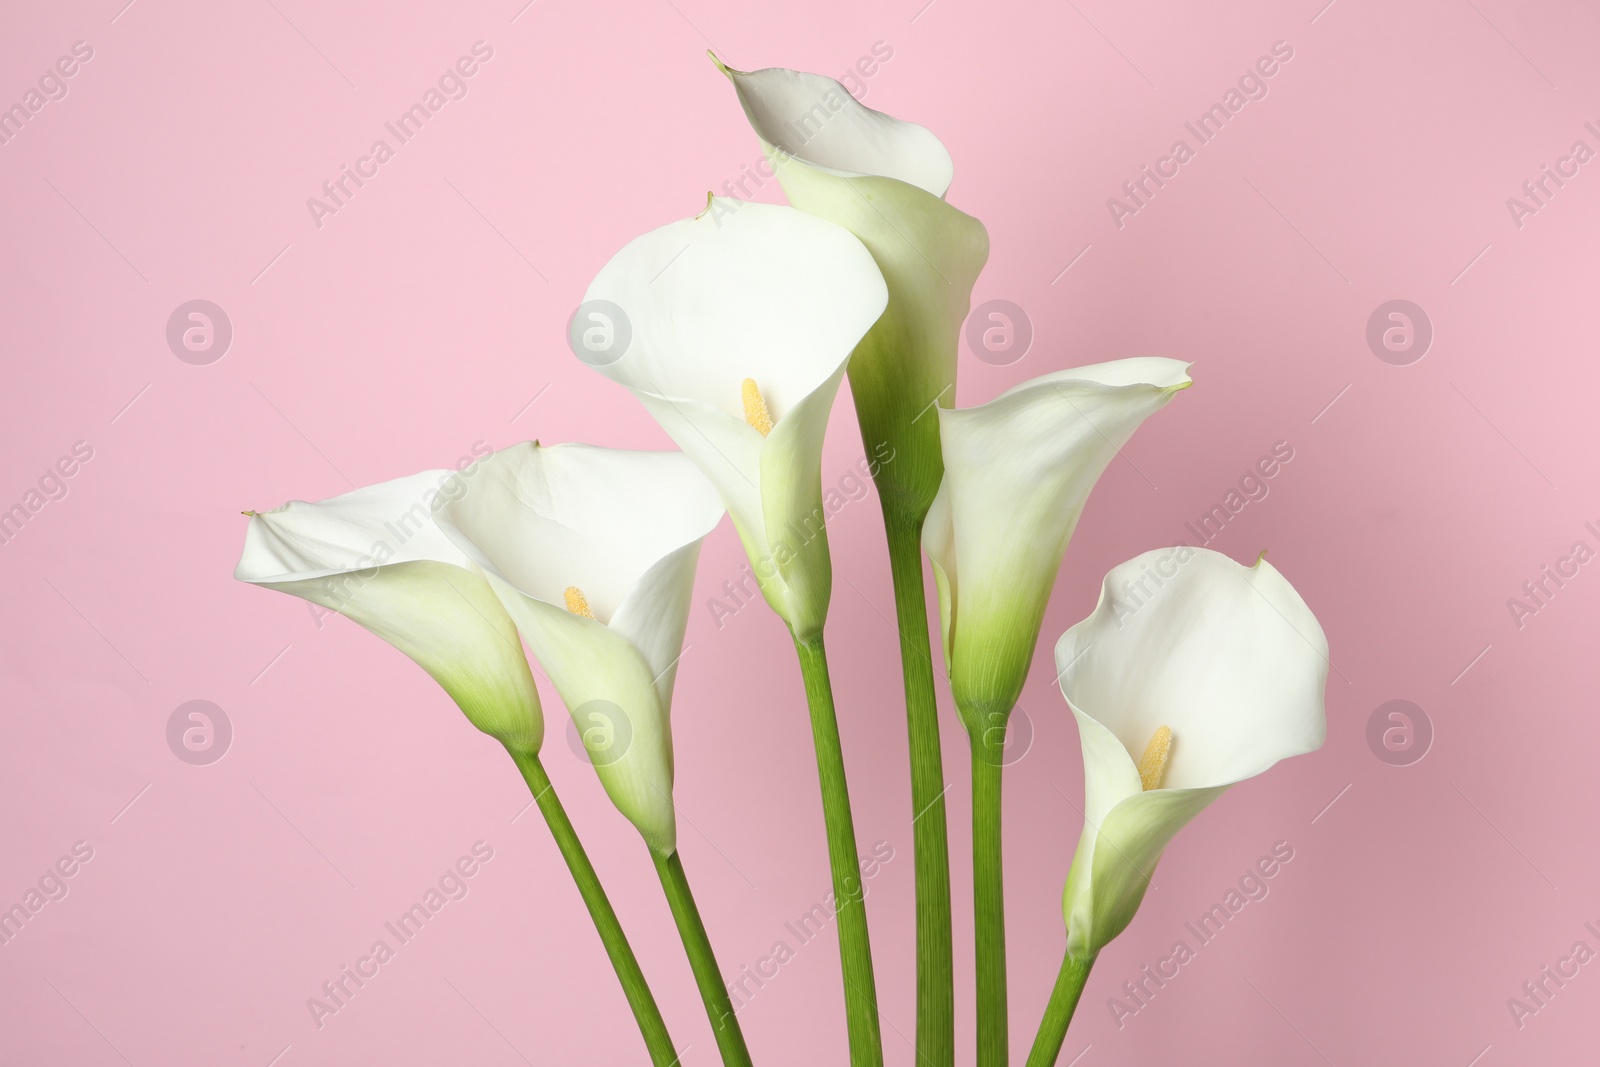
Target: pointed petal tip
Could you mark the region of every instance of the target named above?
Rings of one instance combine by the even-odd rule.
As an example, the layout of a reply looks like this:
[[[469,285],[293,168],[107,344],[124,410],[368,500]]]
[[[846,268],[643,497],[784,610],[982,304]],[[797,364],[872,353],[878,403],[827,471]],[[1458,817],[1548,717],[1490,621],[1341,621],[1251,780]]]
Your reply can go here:
[[[245,516],[253,518],[259,514],[253,510],[244,510],[239,513]]]
[[[706,54],[717,68],[720,72],[732,80],[735,74],[742,73],[734,70],[723,63],[713,50],[708,48]]]
[[[711,211],[715,197],[714,191],[708,190],[706,194],[706,202],[700,213],[693,217],[697,221],[703,218]]]

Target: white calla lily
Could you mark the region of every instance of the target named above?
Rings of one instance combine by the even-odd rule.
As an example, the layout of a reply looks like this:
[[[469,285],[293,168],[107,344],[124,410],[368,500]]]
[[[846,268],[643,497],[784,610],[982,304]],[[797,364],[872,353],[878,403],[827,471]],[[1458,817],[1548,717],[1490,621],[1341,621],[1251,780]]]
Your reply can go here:
[[[918,1008],[916,1044],[919,1060],[946,1065],[954,1058],[954,996],[944,777],[918,546],[924,519],[941,483],[940,433],[932,409],[954,404],[960,329],[968,313],[973,286],[988,257],[989,241],[984,225],[944,200],[955,173],[950,153],[929,129],[865,107],[835,79],[779,67],[747,72],[730,68],[711,57],[732,84],[774,174],[794,207],[842,225],[864,242],[882,273],[889,292],[886,310],[854,350],[848,374],[862,438],[869,452],[893,457],[872,472],[884,518],[901,633],[916,856]],[[979,978],[993,988],[993,974]],[[980,1011],[1001,1020],[1005,1013]]]
[[[655,852],[665,857],[676,849],[676,827],[672,802],[673,764],[669,717],[677,661],[681,655],[701,541],[724,514],[713,488],[683,453],[627,451],[577,444],[543,447],[534,441],[502,450],[481,460],[470,492],[444,505],[438,520],[441,529],[484,574],[573,715],[605,791]]]
[[[413,659],[444,688],[476,727],[501,741],[516,756],[529,757],[539,752],[544,724],[534,682],[514,625],[482,574],[435,524],[436,511],[451,499],[467,493],[478,466],[463,470],[430,471],[357,490],[316,504],[294,500],[268,512],[252,513],[235,578],[289,593],[351,618]]]
[[[863,244],[840,227],[787,207],[751,203],[733,210],[714,197],[705,212],[638,237],[608,262],[586,291],[585,307],[602,300],[625,315],[628,344],[607,360],[590,361],[602,373],[626,386],[716,487],[738,530],[766,599],[798,635],[820,632],[832,586],[821,493],[821,449],[832,404],[853,348],[883,310],[887,297],[883,279]]]
[[[863,106],[838,80],[779,67],[747,72],[730,69],[712,57],[732,84],[788,198],[795,207],[837,223],[858,236],[874,256],[889,286],[888,309],[858,347],[850,369],[852,392],[868,449],[887,442],[897,453],[896,463],[883,469],[877,480],[886,508],[920,521],[939,485],[938,429],[924,415],[932,405],[953,405],[960,326],[968,313],[972,288],[988,256],[988,234],[980,222],[944,202],[954,171],[950,154],[932,131]]]
[[[1048,601],[1067,546],[1086,501],[1098,478],[1141,423],[1191,383],[1184,362],[1160,358],[1133,358],[1069,369],[1026,381],[982,406],[939,411],[946,474],[924,527],[923,545],[933,564],[938,591],[946,663],[955,700],[969,732],[1002,728],[1024,684]]]
[[[1264,558],[1248,568],[1215,551],[1184,546],[1144,553],[1107,573],[1096,610],[1061,636],[1055,652],[1061,688],[1079,727],[1085,774],[1084,828],[1063,896],[1070,955],[1091,956],[1129,925],[1167,843],[1196,814],[1233,784],[1262,773],[1280,760],[1320,749],[1326,734],[1324,695],[1329,664],[1327,640],[1314,614],[1289,582]]]

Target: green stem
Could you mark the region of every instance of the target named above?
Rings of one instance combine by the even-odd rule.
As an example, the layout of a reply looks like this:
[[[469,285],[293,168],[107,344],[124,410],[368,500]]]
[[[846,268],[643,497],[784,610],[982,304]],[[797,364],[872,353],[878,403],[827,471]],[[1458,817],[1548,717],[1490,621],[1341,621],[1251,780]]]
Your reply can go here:
[[[821,789],[835,903],[852,1067],[880,1067],[883,1059],[875,983],[864,898],[843,757],[824,646],[820,634],[808,640],[795,639],[810,712]]]
[[[708,936],[693,897],[678,854],[674,852],[665,858],[651,853],[714,1032],[723,1062],[728,1067],[750,1067],[751,1060]]]
[[[549,827],[598,932],[638,1024],[652,1063],[656,1067],[670,1067],[679,1060],[660,1012],[623,930],[593,867],[537,755],[512,753],[512,755]]]
[[[1008,1007],[1002,847],[1002,777],[1004,757],[1004,726],[981,729],[972,734],[972,822],[977,1009],[977,1064],[981,1067],[1005,1067],[1009,1057]]]
[[[1060,971],[1025,1067],[1051,1067],[1056,1063],[1070,1023],[1095,959],[1095,954],[1079,957],[1068,952],[1064,956]]]
[[[929,1067],[952,1067],[954,1060],[954,1015],[952,914],[944,776],[921,554],[921,520],[903,518],[887,505],[884,514],[899,629],[911,767],[917,946],[917,1063]]]

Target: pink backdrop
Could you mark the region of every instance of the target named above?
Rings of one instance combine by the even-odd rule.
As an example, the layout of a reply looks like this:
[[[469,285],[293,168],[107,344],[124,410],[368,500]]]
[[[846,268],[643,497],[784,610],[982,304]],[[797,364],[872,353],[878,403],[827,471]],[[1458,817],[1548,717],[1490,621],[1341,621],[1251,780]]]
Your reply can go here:
[[[4,1063],[304,1065],[643,1061],[619,991],[554,848],[509,761],[401,656],[349,623],[230,579],[248,509],[323,497],[531,437],[659,448],[666,441],[629,396],[570,357],[563,326],[596,268],[633,235],[691,213],[759,155],[730,88],[701,54],[843,74],[876,47],[893,54],[860,83],[869,104],[933,127],[958,162],[951,201],[986,222],[994,250],[974,296],[1025,308],[1035,336],[1024,358],[1000,367],[963,348],[959,400],[970,404],[1051,368],[1144,353],[1194,360],[1197,385],[1141,431],[1092,497],[1044,628],[1049,639],[1090,610],[1103,571],[1139,551],[1177,541],[1281,441],[1294,455],[1211,543],[1243,561],[1265,547],[1322,618],[1333,650],[1327,747],[1232,791],[1176,840],[1134,925],[1101,956],[1064,1054],[1079,1064],[1562,1064],[1593,1055],[1600,966],[1566,963],[1579,940],[1600,951],[1595,699],[1600,567],[1571,557],[1576,541],[1599,550],[1592,323],[1600,180],[1574,142],[1600,149],[1595,10],[1574,0],[1160,4],[811,3],[786,7],[691,0],[342,4],[99,0],[14,8],[0,37],[0,104],[23,104],[0,149],[0,285],[8,365],[0,416],[0,507],[39,505],[0,548],[5,744],[0,751],[0,903],[20,902],[43,880],[53,896],[0,951]],[[829,887],[800,681],[781,626],[763,607],[715,624],[705,605],[743,560],[727,524],[708,539],[675,707],[683,852],[726,971],[757,964]],[[869,890],[889,1062],[913,1062],[911,818],[890,589],[875,500],[861,499],[834,518],[835,590],[829,636],[861,843],[895,850]],[[1006,779],[1013,1043],[1029,1042],[1060,956],[1060,887],[1081,822],[1078,740],[1041,654],[1022,703],[1035,737]],[[549,686],[548,763],[653,981],[687,1065],[713,1064],[713,1045],[644,850],[567,745]],[[740,1014],[762,1064],[843,1063],[842,999],[831,935],[801,948]],[[319,1029],[305,1003],[477,841],[494,853],[446,909]],[[493,51],[450,101],[334,213],[314,221],[307,204],[479,40]],[[965,742],[941,692],[952,807],[960,1048],[970,1057],[972,992]],[[166,731],[175,708],[197,698],[223,708],[233,733],[225,758],[204,767],[175,758]],[[169,315],[194,298],[222,307],[234,334],[220,361],[180,361],[165,338]],[[1209,945],[1185,930],[1281,841],[1294,857]],[[1427,758],[1368,745],[1368,719],[1389,700],[1412,701],[1434,732]],[[1424,309],[1433,342],[1379,358],[1366,339],[1369,316],[1396,298]],[[1277,44],[1293,53],[1205,145],[1185,130]],[[1182,138],[1195,154],[1131,213],[1107,205]],[[1183,938],[1196,956],[1144,1002],[1107,1002]],[[837,482],[862,454],[848,401],[840,400],[823,472]],[[1546,966],[1578,971],[1534,1001],[1522,989]]]

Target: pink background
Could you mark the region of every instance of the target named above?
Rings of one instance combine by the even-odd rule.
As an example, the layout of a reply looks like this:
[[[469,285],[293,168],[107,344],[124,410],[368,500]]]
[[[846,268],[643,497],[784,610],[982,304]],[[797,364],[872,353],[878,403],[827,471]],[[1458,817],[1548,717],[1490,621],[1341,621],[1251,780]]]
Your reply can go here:
[[[593,271],[633,235],[691,213],[759,154],[730,88],[701,54],[710,42],[734,66],[786,65],[840,75],[881,40],[894,54],[866,83],[867,103],[934,128],[958,163],[950,201],[986,222],[994,250],[974,296],[1023,306],[1037,335],[1023,360],[996,368],[963,349],[959,400],[973,404],[1026,377],[1078,363],[1146,353],[1194,360],[1197,385],[1141,431],[1092,497],[1044,628],[1048,640],[1089,611],[1106,568],[1178,538],[1280,440],[1295,456],[1212,545],[1246,561],[1264,546],[1322,618],[1333,648],[1327,747],[1229,793],[1177,838],[1134,925],[1102,955],[1062,1058],[1098,1064],[1560,1064],[1593,1055],[1600,965],[1589,964],[1519,1029],[1506,1002],[1600,923],[1593,635],[1600,618],[1600,567],[1590,563],[1519,629],[1505,603],[1596,525],[1593,327],[1600,184],[1592,163],[1519,229],[1505,202],[1600,120],[1599,15],[1576,0],[1149,4],[814,3],[784,7],[691,0],[343,4],[103,1],[14,7],[0,40],[0,102],[10,104],[79,39],[95,54],[0,153],[0,288],[8,364],[0,411],[0,507],[10,507],[80,439],[94,456],[0,553],[5,743],[0,749],[0,901],[9,905],[80,839],[95,856],[0,954],[0,1062],[245,1065],[643,1062],[618,989],[552,844],[508,760],[400,655],[349,623],[230,579],[248,509],[328,496],[531,437],[659,448],[666,441],[629,396],[571,358],[563,328]],[[800,683],[780,623],[762,607],[715,626],[705,605],[743,558],[727,524],[708,539],[675,707],[683,852],[726,972],[757,962],[828,889],[820,811]],[[909,796],[892,604],[876,503],[863,499],[834,519],[835,592],[829,635],[860,838],[896,849],[869,898],[889,1063],[910,1065],[914,1020]],[[1059,891],[1081,822],[1078,739],[1053,684],[1047,642],[1022,703],[1037,736],[1006,779],[1013,1044],[1029,1042],[1062,948]],[[566,745],[560,704],[544,686],[553,723],[546,761],[608,885],[689,1065],[715,1063],[713,1044],[643,848]],[[758,1063],[843,1063],[842,1002],[831,935],[803,948],[740,1014]],[[319,1031],[304,1004],[478,839],[495,850],[470,887]],[[1280,39],[1295,51],[1256,100],[1120,230],[1105,203]],[[1227,928],[1119,1030],[1106,1001],[1280,840],[1295,857]],[[452,102],[319,229],[304,204],[480,38],[495,52]],[[970,1058],[972,1005],[965,742],[942,693],[955,865],[959,1048]],[[172,709],[193,698],[217,702],[235,728],[231,751],[205,768],[179,762],[164,739]],[[1421,304],[1437,335],[1420,363],[1386,365],[1365,344],[1367,316],[1395,297]],[[1437,733],[1421,763],[1389,767],[1367,747],[1367,717],[1391,698],[1417,702]],[[193,367],[167,349],[167,316],[194,297],[223,306],[236,336],[220,362]],[[848,400],[840,401],[823,471],[835,483],[862,454]]]

